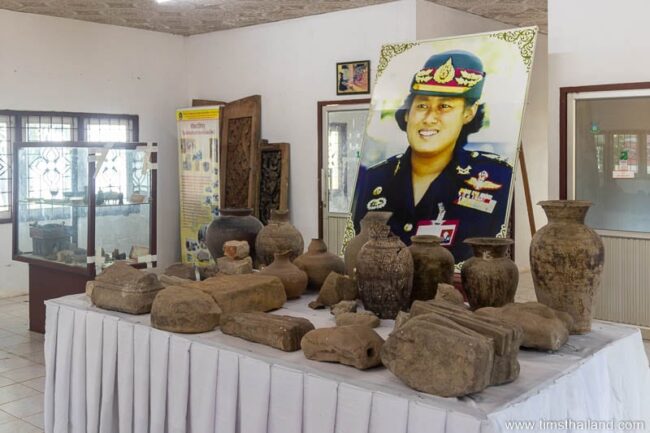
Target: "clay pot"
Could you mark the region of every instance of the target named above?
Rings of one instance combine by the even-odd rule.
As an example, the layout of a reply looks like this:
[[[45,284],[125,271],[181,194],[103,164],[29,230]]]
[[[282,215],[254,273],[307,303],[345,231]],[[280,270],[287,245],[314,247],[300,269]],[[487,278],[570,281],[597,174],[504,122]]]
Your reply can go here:
[[[461,272],[462,285],[467,295],[470,306],[473,310],[485,307],[500,307],[506,304],[514,302],[514,298],[518,283],[519,274],[517,266],[510,258],[506,256],[508,249],[513,243],[513,239],[487,238],[468,238],[464,242],[472,247],[475,255],[464,262]]]
[[[288,299],[298,298],[304,293],[307,287],[308,279],[307,274],[296,266],[290,262],[292,253],[289,249],[280,253],[274,253],[275,260],[270,265],[263,268],[260,272],[262,274],[276,276],[282,281]]]
[[[255,257],[255,240],[258,233],[263,227],[262,223],[252,215],[253,210],[249,208],[247,209],[221,209],[220,214],[211,223],[208,228],[206,236],[206,242],[209,250],[214,260],[220,257],[224,256],[223,247],[225,242],[231,240],[248,241],[250,248],[250,253],[251,257]]]
[[[274,254],[288,250],[290,251],[290,260],[294,260],[304,252],[304,241],[301,234],[289,221],[289,210],[271,210],[271,216],[267,225],[257,235],[255,246],[257,260],[260,266],[266,266],[271,264],[274,259]]]
[[[348,276],[353,277],[358,253],[363,245],[369,240],[368,227],[372,222],[377,222],[382,224],[386,224],[392,215],[392,212],[386,212],[370,211],[364,216],[360,222],[360,231],[348,244],[344,252],[344,257],[346,272]]]
[[[413,279],[414,266],[411,252],[398,237],[391,234],[389,226],[374,222],[368,228],[370,238],[363,246],[357,255],[356,274],[360,297],[366,310],[370,310],[382,319],[394,319],[400,310],[405,310],[409,308]]]
[[[338,256],[327,251],[327,246],[322,239],[312,239],[307,251],[303,254],[294,260],[294,264],[307,273],[308,277],[308,287],[319,291],[328,274],[333,271],[342,274],[346,271],[343,260]]]
[[[598,234],[584,224],[585,215],[592,203],[587,201],[552,200],[539,202],[548,217],[548,224],[540,229],[533,237],[530,248],[530,259],[533,281],[538,301],[554,309],[569,313],[574,319],[574,333],[588,333],[591,329],[593,301],[599,287],[604,260],[604,246]]]
[[[435,297],[439,283],[453,284],[453,278],[455,261],[451,252],[441,245],[442,240],[440,237],[431,235],[417,235],[411,237],[412,244],[408,247],[413,257],[414,267],[413,287],[411,294],[411,302],[415,300],[429,300]]]

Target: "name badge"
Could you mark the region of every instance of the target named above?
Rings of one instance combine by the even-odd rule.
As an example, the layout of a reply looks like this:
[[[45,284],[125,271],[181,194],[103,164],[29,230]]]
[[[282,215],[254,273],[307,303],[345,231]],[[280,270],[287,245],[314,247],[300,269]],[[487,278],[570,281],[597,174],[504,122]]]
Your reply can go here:
[[[466,188],[460,188],[458,192],[458,197],[454,202],[455,204],[492,214],[497,203],[491,194],[473,190]]]
[[[417,235],[432,235],[440,237],[442,240],[441,245],[446,246],[451,246],[454,244],[455,238],[459,224],[459,220],[444,220],[440,223],[434,220],[423,220],[418,223]]]

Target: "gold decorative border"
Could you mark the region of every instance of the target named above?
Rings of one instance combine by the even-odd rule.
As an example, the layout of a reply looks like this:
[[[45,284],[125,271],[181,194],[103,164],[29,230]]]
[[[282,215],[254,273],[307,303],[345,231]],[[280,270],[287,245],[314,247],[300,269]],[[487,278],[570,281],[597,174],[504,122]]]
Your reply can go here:
[[[377,78],[379,78],[388,65],[389,61],[394,57],[399,54],[403,53],[414,46],[418,45],[418,43],[403,43],[399,44],[395,44],[383,45],[381,51],[380,58],[377,70]]]
[[[343,238],[341,251],[339,255],[343,256],[347,247],[350,242],[356,235],[353,222],[350,215],[347,220]]]
[[[537,27],[515,30],[497,33],[490,35],[490,37],[496,38],[510,43],[515,44],[519,47],[521,56],[528,73],[530,70],[532,65],[535,43],[535,37],[537,33]]]

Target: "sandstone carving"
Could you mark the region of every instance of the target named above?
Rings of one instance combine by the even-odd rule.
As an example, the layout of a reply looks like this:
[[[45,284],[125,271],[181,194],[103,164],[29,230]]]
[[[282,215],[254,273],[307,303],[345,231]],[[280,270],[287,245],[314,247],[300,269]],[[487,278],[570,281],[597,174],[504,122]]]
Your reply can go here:
[[[267,345],[288,352],[299,350],[301,341],[304,335],[315,328],[308,319],[288,316],[283,316],[259,312],[251,312],[249,313],[236,313],[225,315],[221,322],[221,329],[224,334],[231,335],[258,343]]]
[[[236,259],[226,256],[217,258],[217,266],[220,273],[228,275],[232,275],[249,274],[253,272],[253,262],[251,257],[246,257],[242,259]]]
[[[174,276],[170,276],[165,274],[163,274],[159,276],[159,280],[162,285],[166,287],[169,286],[182,286],[188,283],[190,283],[194,280],[191,280]]]
[[[232,259],[243,259],[250,256],[250,247],[247,241],[242,241],[232,240],[230,241],[226,241],[224,245],[224,255]]]
[[[163,287],[155,274],[147,273],[138,270],[123,262],[117,261],[102,272],[95,280],[91,298],[93,304],[100,308],[134,314],[144,314],[150,312],[154,297]]]
[[[356,282],[348,276],[333,271],[329,273],[322,285],[317,300],[308,305],[312,308],[321,308],[324,306],[331,306],[344,300],[348,301],[355,300],[358,296],[358,292]]]
[[[357,311],[357,301],[341,301],[331,307],[331,312],[335,317],[339,314],[348,312],[353,313]]]
[[[380,324],[380,320],[374,313],[366,311],[358,312],[359,313],[347,312],[341,313],[335,316],[336,324],[337,326],[341,326],[358,325],[367,326],[371,328],[377,328]]]
[[[395,320],[394,329],[393,327],[393,332],[399,328],[403,325],[409,320],[411,316],[410,313],[407,313],[403,311],[400,311],[396,317]]]
[[[281,307],[286,301],[286,296],[284,288],[279,278],[272,276],[253,274],[246,274],[242,275],[218,275],[200,282],[191,282],[188,286],[200,289],[212,296],[224,313],[246,312],[253,311],[270,311]]]
[[[173,332],[186,333],[198,333],[212,331],[219,323],[221,312],[217,304],[211,296],[197,289],[177,286],[169,286],[158,293],[154,300],[151,311],[151,323],[153,327]]]
[[[179,263],[175,263],[165,268],[164,275],[176,277],[189,280],[196,280],[195,271],[194,267],[189,264]]]
[[[528,348],[555,351],[567,342],[572,321],[571,317],[566,313],[556,311],[542,304],[534,302],[526,303],[511,303],[499,308],[488,307],[477,310],[476,314],[494,317],[519,326],[523,329],[523,339],[521,345]]]
[[[380,353],[384,340],[373,330],[367,326],[353,325],[330,328],[322,328],[311,331],[304,336],[301,343],[302,350],[308,359],[319,361],[336,362],[352,366],[359,369],[367,369],[381,364]]]
[[[446,301],[455,304],[459,305],[464,306],[464,300],[463,296],[454,286],[450,284],[440,283],[438,286],[436,295],[434,300]]]

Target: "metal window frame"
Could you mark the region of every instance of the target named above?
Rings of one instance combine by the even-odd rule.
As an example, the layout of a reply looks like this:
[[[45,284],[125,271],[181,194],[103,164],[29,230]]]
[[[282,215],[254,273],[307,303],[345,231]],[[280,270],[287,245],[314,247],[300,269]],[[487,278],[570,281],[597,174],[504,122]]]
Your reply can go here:
[[[123,119],[130,120],[132,125],[132,136],[129,142],[139,142],[139,115],[129,114],[96,113],[80,112],[52,111],[40,111],[1,109],[0,115],[13,117],[15,127],[13,139],[10,144],[9,153],[9,169],[11,174],[10,181],[10,196],[12,197],[16,190],[16,186],[13,175],[13,164],[14,144],[23,142],[23,129],[22,118],[30,116],[65,117],[71,117],[76,119],[77,125],[77,135],[73,141],[82,142],[87,142],[85,125],[89,119]],[[5,218],[0,218],[0,224],[10,223],[13,221],[14,211],[12,203],[10,202],[9,216]],[[67,142],[60,142],[64,144]]]

